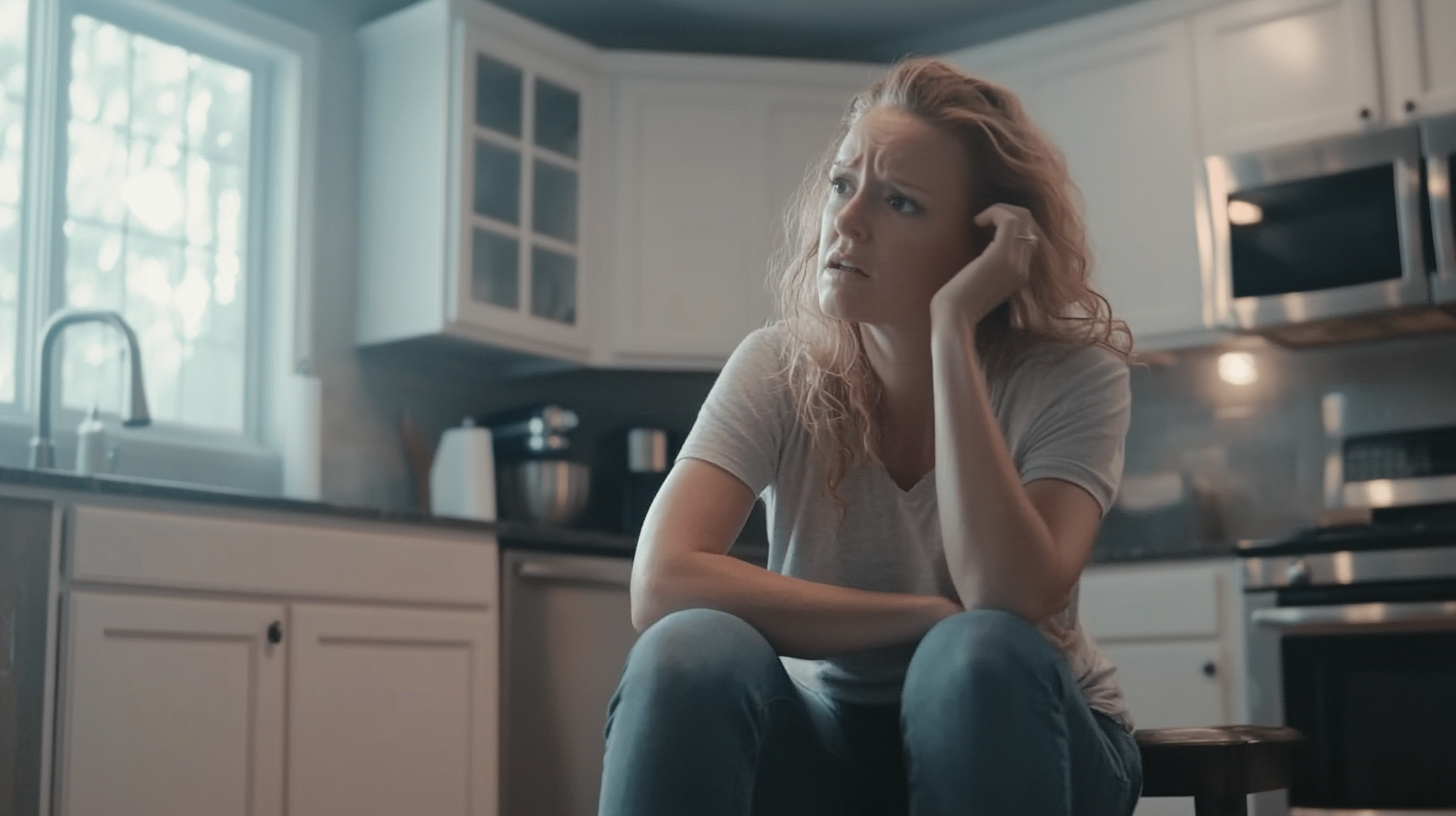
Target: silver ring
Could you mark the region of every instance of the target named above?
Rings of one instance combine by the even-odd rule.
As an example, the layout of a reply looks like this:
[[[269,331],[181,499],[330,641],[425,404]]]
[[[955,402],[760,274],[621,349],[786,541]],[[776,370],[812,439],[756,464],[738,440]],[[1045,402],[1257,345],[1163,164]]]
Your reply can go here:
[[[1015,239],[1034,247],[1040,240],[1038,235],[1031,233],[1025,234],[1018,234]]]

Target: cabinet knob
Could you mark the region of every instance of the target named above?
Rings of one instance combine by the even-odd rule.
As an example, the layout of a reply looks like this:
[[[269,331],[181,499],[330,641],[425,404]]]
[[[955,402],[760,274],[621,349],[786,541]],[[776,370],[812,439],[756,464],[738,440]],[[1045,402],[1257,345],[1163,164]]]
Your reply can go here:
[[[275,621],[268,626],[267,633],[267,638],[269,643],[276,644],[281,643],[283,636],[281,622]]]
[[[1363,120],[1369,121],[1372,115],[1371,109],[1367,107],[1362,107],[1359,112],[1359,117]]]
[[[1207,677],[1211,678],[1216,676],[1217,672],[1217,667],[1215,662],[1210,660],[1204,663],[1201,668],[1203,674]]]
[[[1417,106],[1416,101],[1407,99],[1404,104],[1404,110],[1408,113],[1416,111]]]

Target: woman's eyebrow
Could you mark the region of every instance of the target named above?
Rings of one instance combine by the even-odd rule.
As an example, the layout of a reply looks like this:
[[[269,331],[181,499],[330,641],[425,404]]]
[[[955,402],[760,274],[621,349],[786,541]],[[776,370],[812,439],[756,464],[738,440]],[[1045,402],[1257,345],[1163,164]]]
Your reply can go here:
[[[907,181],[903,176],[887,175],[885,180],[895,187],[924,196],[935,197],[936,193],[931,189],[927,187]]]

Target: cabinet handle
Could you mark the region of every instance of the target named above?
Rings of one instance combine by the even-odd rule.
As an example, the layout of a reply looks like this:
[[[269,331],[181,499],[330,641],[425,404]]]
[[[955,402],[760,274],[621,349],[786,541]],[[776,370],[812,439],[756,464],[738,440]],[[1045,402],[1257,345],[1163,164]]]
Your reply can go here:
[[[1404,110],[1408,113],[1416,111],[1417,106],[1416,102],[1413,100],[1406,100],[1404,104]]]
[[[590,563],[563,562],[540,560],[533,560],[520,562],[516,568],[516,574],[523,578],[542,580],[559,580],[626,588],[630,586],[630,576],[613,565],[601,566]]]
[[[1372,114],[1370,108],[1366,107],[1362,107],[1359,112],[1359,117],[1363,120],[1369,120]]]
[[[267,633],[267,638],[270,644],[277,644],[281,642],[283,637],[281,622],[275,621],[268,626]]]
[[[1202,673],[1207,677],[1211,678],[1216,676],[1217,672],[1217,667],[1214,661],[1206,661],[1202,667]]]

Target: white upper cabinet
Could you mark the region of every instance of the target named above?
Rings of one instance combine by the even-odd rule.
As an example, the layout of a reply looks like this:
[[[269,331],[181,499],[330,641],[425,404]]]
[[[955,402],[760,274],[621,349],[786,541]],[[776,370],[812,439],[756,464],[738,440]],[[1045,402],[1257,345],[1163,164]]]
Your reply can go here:
[[[1393,122],[1456,111],[1456,47],[1456,3],[1449,0],[1378,0],[1377,10],[1384,78],[1387,117]]]
[[[1197,210],[1201,153],[1194,110],[1191,53],[1186,22],[1176,21],[1128,33],[1069,44],[1063,31],[1022,37],[1009,52],[1002,44],[986,63],[986,54],[973,50],[950,57],[972,72],[1003,83],[1020,96],[1033,119],[1066,155],[1071,175],[1083,195],[1085,218],[1093,254],[1093,286],[1110,301],[1114,315],[1128,322],[1140,350],[1207,340]]]
[[[873,78],[876,68],[783,61],[623,54],[607,56],[614,121],[614,172],[610,230],[615,239],[612,270],[606,281],[610,327],[598,361],[608,365],[717,369],[749,331],[764,324],[770,312],[767,280],[774,251],[782,244],[785,209],[811,162],[834,143],[849,99]]]
[[[361,29],[365,67],[359,340],[365,345],[441,334],[555,358],[585,360],[590,348],[588,318],[581,307],[589,281],[592,243],[585,204],[593,180],[590,168],[599,102],[593,49],[486,4],[453,0],[428,0]]]
[[[1374,125],[1382,118],[1377,77],[1375,21],[1372,0],[1243,0],[1193,16],[1198,82],[1198,95],[1205,147],[1211,155],[1352,132]]]

